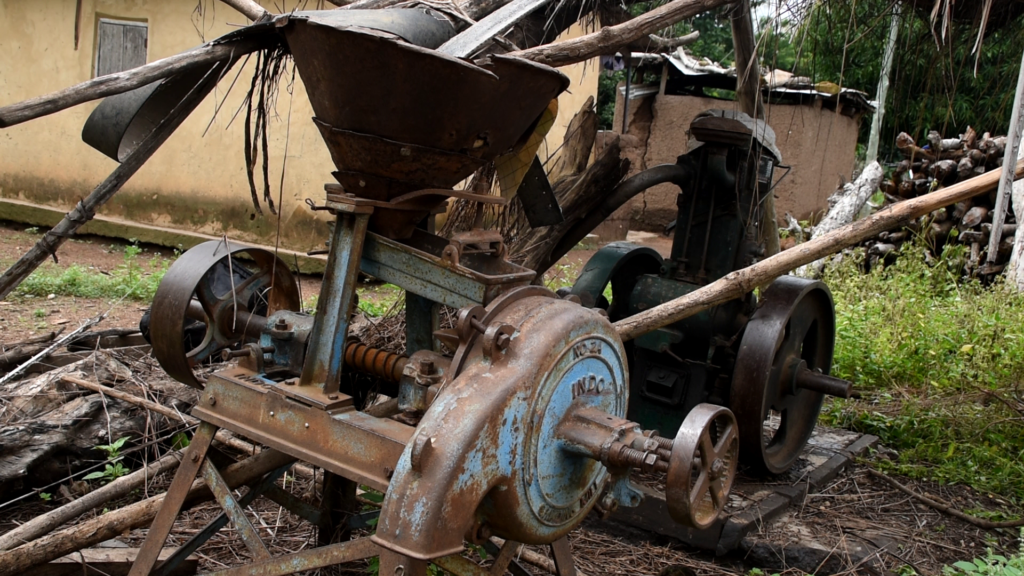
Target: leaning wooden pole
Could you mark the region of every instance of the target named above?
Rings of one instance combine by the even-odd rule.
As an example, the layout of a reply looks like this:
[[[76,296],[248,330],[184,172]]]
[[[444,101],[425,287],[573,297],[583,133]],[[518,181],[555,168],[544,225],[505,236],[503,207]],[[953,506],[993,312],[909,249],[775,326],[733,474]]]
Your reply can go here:
[[[722,303],[742,296],[758,286],[762,286],[798,267],[839,251],[884,231],[904,225],[935,210],[993,190],[999,185],[1000,171],[991,171],[984,174],[932,193],[891,205],[871,216],[837,229],[830,233],[775,255],[749,267],[733,272],[718,280],[686,295],[617,322],[613,324],[622,340],[629,340],[671,324]],[[1024,177],[1024,159],[1016,164],[1014,179]]]
[[[67,238],[75,234],[80,227],[92,219],[96,210],[112,197],[142,166],[201,102],[215,83],[209,76],[218,74],[225,66],[215,66],[127,157],[112,173],[54,227],[49,231],[26,253],[0,276],[0,300],[2,300],[43,262],[59,248]]]
[[[5,128],[48,115],[91,101],[126,92],[175,75],[211,66],[219,62],[229,62],[262,47],[259,41],[251,39],[221,43],[209,43],[189,51],[152,62],[143,66],[120,72],[103,76],[54,92],[9,105],[0,107],[0,128]]]

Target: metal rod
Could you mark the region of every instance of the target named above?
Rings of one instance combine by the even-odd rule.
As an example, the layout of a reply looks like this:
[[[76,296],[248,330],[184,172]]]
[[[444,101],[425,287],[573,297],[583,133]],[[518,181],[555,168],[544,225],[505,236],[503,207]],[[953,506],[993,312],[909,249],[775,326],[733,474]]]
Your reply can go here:
[[[797,387],[847,399],[851,397],[853,392],[853,383],[849,381],[811,370],[805,369],[797,373],[796,384]]]

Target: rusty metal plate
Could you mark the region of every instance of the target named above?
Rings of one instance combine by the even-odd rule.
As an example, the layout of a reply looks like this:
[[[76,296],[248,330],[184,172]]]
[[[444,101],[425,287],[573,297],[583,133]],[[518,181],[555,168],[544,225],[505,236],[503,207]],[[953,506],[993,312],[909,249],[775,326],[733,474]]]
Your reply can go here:
[[[390,140],[469,154],[489,161],[514,146],[552,99],[568,86],[568,79],[555,69],[516,58],[496,57],[483,67],[400,41],[386,34],[358,28],[339,29],[316,24],[312,21],[293,21],[284,30],[316,116],[334,128],[378,136]]]
[[[195,416],[292,456],[381,491],[387,491],[390,475],[414,429],[394,420],[377,418],[355,410],[351,407],[329,412],[318,407],[307,405],[282,393],[288,384],[261,384],[245,380],[252,374],[242,369],[232,368],[212,375],[193,412]]]
[[[415,184],[414,190],[425,188],[450,188],[470,175],[484,165],[484,161],[471,156],[430,147],[403,143],[371,135],[335,128],[318,118],[313,119],[327,145],[336,166],[341,170],[362,174],[367,174]],[[345,191],[361,195],[374,192],[370,188],[362,187]],[[373,195],[373,199],[392,200],[392,196]]]
[[[479,254],[466,254],[457,266],[442,258],[441,254],[448,244],[446,240],[416,229],[409,241],[399,242],[371,233],[367,235],[360,266],[363,272],[436,302],[455,307],[477,304],[487,304],[500,294],[512,288],[529,284],[537,274],[533,271],[497,258]]]

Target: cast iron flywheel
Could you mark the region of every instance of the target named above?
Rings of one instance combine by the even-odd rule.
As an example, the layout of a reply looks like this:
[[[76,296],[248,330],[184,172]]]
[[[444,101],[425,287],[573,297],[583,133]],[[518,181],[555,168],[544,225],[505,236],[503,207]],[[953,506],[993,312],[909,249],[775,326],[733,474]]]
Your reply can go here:
[[[834,308],[830,291],[824,283],[791,276],[783,276],[772,283],[764,293],[744,332],[736,360],[730,392],[730,407],[738,421],[741,462],[760,472],[783,473],[793,465],[812,433],[825,395],[811,388],[828,374],[832,362],[835,334]]]
[[[267,250],[216,240],[200,244],[181,255],[168,270],[158,288],[151,310],[150,331],[154,354],[162,367],[170,376],[183,383],[200,389],[204,386],[194,372],[195,366],[221,350],[229,348],[249,339],[255,340],[263,326],[253,324],[253,318],[265,318],[277,310],[299,310],[300,302],[296,280],[284,262]]]

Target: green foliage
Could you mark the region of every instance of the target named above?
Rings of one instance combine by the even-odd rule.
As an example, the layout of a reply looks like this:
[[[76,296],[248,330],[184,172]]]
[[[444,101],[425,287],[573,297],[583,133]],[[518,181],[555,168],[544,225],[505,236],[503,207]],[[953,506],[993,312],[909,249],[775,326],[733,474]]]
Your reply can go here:
[[[119,298],[124,296],[133,300],[151,302],[159,284],[171,262],[167,260],[153,260],[146,266],[139,262],[139,255],[142,250],[138,246],[130,245],[124,249],[124,262],[111,273],[107,274],[75,265],[62,269],[52,265],[39,268],[17,287],[15,294],[19,296],[29,296],[44,297],[51,294],[87,298]]]
[[[945,566],[941,572],[946,576],[1024,576],[1024,529],[1021,534],[1021,543],[1019,553],[1008,558],[995,553],[989,548],[984,558],[975,558],[972,562],[962,561],[955,562],[952,566]]]
[[[901,18],[891,77],[887,108],[880,139],[883,156],[892,154],[896,135],[904,130],[920,141],[932,128],[949,138],[964,132],[969,124],[981,132],[1003,133],[1009,119],[1020,55],[1024,48],[1024,18],[999,27],[991,21],[985,36],[976,75],[972,51],[978,34],[975,22],[954,22],[943,45],[933,35],[927,14],[905,8]],[[864,91],[874,98],[881,69],[882,57],[889,33],[893,2],[889,0],[860,0],[856,2],[815,2],[806,17],[786,34],[785,27],[774,27],[762,43],[762,62],[810,78],[816,82],[825,81]],[[866,143],[870,122],[861,124],[861,141]],[[773,41],[779,34],[788,36],[782,42]]]
[[[35,318],[44,318],[47,314],[46,310],[44,309],[38,309],[34,310],[33,314]]]
[[[598,83],[597,106],[599,129],[604,130],[614,130],[613,126],[616,97],[615,90],[619,83],[624,81],[625,77],[624,71],[611,72],[607,71],[603,71],[599,73]]]
[[[373,317],[381,317],[386,315],[398,304],[403,295],[403,291],[396,286],[391,284],[383,284],[383,285],[360,289],[358,307],[366,316]]]
[[[107,457],[108,462],[105,466],[103,471],[99,471],[93,472],[83,477],[83,480],[105,479],[109,482],[127,474],[131,471],[120,462],[121,456],[121,450],[130,437],[123,437],[110,444],[96,446],[95,448],[105,453]]]
[[[190,439],[186,433],[182,432],[178,432],[172,436],[172,449],[177,450],[182,450],[190,445]]]
[[[39,495],[40,499],[46,502],[50,502],[53,498],[53,494],[45,492],[40,492]]]
[[[832,374],[854,381],[863,399],[829,402],[822,415],[826,423],[880,436],[884,444],[898,451],[895,462],[880,461],[881,467],[913,477],[966,484],[1003,497],[1015,504],[1024,504],[1024,421],[1000,402],[994,402],[992,395],[1014,395],[1012,387],[1024,379],[1024,295],[998,284],[987,288],[972,280],[962,280],[959,275],[963,255],[959,249],[948,250],[931,266],[925,262],[923,245],[908,242],[894,265],[863,275],[858,258],[850,258],[825,273],[836,302],[837,338]]]

